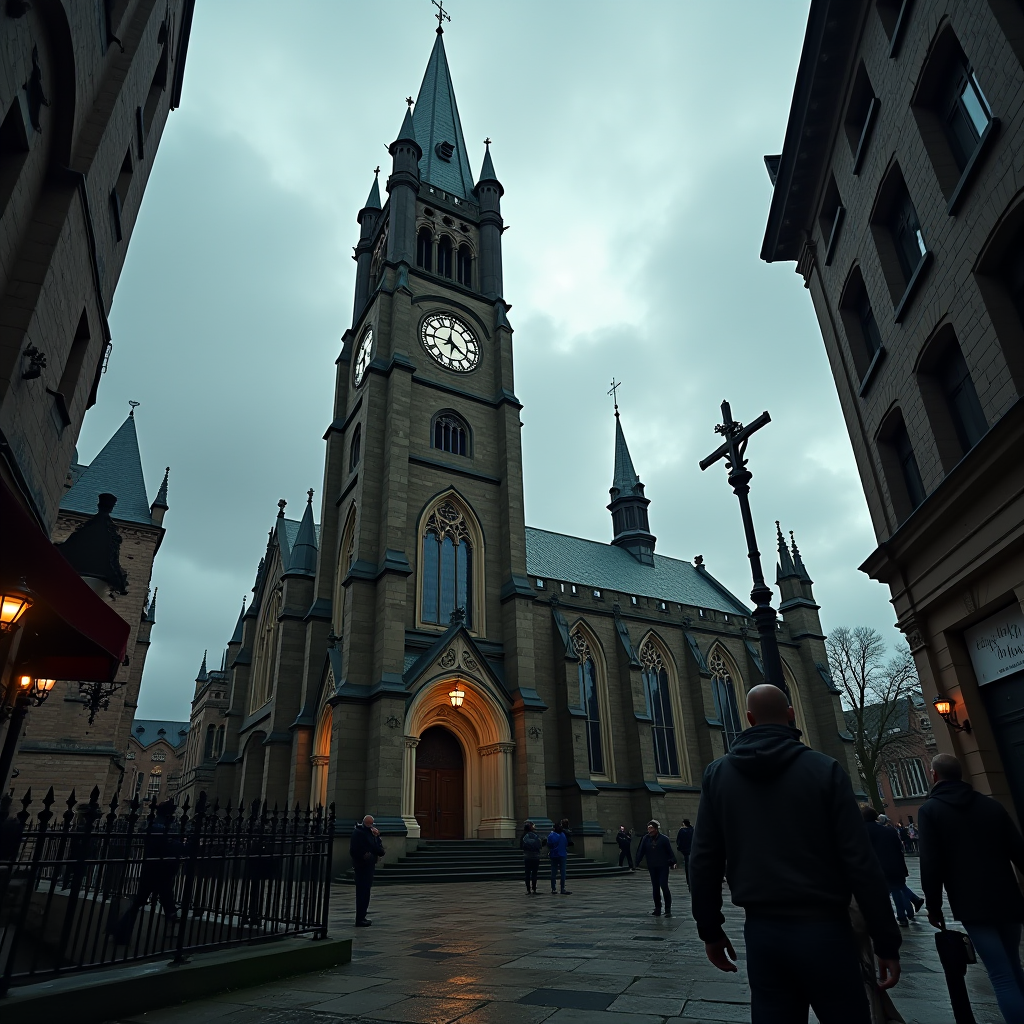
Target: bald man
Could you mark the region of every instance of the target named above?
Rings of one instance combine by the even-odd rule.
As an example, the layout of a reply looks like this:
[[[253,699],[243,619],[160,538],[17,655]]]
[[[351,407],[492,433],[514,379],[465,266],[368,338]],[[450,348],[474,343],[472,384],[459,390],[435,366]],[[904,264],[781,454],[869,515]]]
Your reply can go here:
[[[365,927],[372,924],[367,915],[376,864],[386,854],[372,815],[366,815],[360,823],[355,826],[350,843],[350,851],[355,877],[356,899],[356,913],[355,926]]]
[[[880,988],[891,988],[899,978],[900,933],[890,905],[887,883],[867,837],[849,777],[835,760],[802,744],[787,695],[774,685],[759,685],[748,693],[746,717],[750,725],[732,744],[728,754],[710,764],[705,771],[690,860],[691,908],[709,960],[721,971],[736,971],[736,953],[723,929],[722,880],[727,877],[733,903],[745,909],[745,941],[752,1024],[806,1024],[812,1006],[820,1024],[869,1024],[870,1019],[857,946],[849,916],[851,896],[856,896],[878,955]]]

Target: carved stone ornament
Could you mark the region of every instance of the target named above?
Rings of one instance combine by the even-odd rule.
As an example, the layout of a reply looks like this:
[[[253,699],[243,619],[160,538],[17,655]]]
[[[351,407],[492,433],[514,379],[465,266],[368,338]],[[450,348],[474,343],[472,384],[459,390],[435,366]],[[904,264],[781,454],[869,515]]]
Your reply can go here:
[[[310,763],[315,767],[319,767],[328,766],[330,759],[329,755],[312,755],[310,758]]]
[[[577,657],[581,663],[585,662],[590,659],[590,653],[588,641],[585,636],[581,631],[577,630],[572,633],[570,638],[573,649]]]
[[[445,651],[439,659],[439,665],[445,669],[449,669],[455,666],[457,662],[457,654],[454,647],[451,647]]]
[[[462,662],[465,667],[470,670],[475,671],[479,669],[479,664],[468,650],[464,650],[462,656]]]
[[[425,532],[432,532],[441,540],[448,535],[456,545],[463,540],[469,540],[469,531],[462,511],[452,502],[447,499],[440,503],[427,520]]]
[[[402,721],[397,715],[391,714],[385,720],[385,724],[391,728],[396,728],[401,727]]]
[[[449,705],[442,705],[436,710],[434,718],[447,718],[452,716],[453,710]]]
[[[530,737],[535,739],[539,738],[542,734],[541,730],[538,726],[534,725],[529,728],[528,733]]]

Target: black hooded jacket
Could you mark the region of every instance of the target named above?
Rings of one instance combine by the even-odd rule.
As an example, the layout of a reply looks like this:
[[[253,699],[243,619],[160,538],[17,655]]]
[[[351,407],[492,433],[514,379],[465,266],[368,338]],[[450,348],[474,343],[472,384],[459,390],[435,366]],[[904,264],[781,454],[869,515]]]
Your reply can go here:
[[[935,785],[918,814],[921,880],[928,913],[941,913],[943,885],[946,890],[952,915],[963,923],[993,924],[1024,922],[1024,902],[1011,863],[1024,873],[1024,839],[1002,804],[990,797],[977,793],[968,783],[960,781],[941,781]]]
[[[879,957],[895,958],[902,939],[889,902],[888,887],[870,843],[847,775],[835,760],[800,743],[798,730],[784,725],[757,725],[743,732],[733,743],[731,753],[709,765],[704,773],[701,798],[689,863],[692,907],[701,940],[714,942],[722,938],[722,876],[726,875],[734,904],[757,916],[816,919],[848,917],[851,895],[856,897]]]

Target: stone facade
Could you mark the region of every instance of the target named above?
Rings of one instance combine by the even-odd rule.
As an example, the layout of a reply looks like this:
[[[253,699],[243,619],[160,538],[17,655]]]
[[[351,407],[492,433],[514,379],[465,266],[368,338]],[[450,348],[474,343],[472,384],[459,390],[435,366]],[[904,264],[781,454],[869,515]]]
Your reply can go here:
[[[147,804],[158,803],[169,797],[173,797],[179,789],[189,731],[189,722],[144,720],[136,719],[132,724],[125,753],[125,777],[121,792],[122,805],[134,797]]]
[[[1024,16],[1019,5],[988,0],[921,0],[911,5],[814,0],[783,155],[767,159],[777,178],[762,255],[765,260],[794,260],[809,289],[828,354],[879,544],[860,568],[889,586],[898,622],[914,654],[927,703],[943,693],[955,701],[958,725],[968,718],[972,731],[939,728],[938,747],[960,757],[974,785],[1024,815],[1024,672],[979,679],[979,650],[966,640],[970,628],[996,614],[1020,614],[1024,595],[1024,464],[1018,454],[1024,434],[1024,314],[1019,267],[1024,247],[1024,155],[1018,143],[1024,130]]]
[[[376,180],[361,212],[353,322],[342,341],[317,528],[311,492],[300,519],[287,518],[283,500],[252,593],[225,654],[227,701],[213,706],[208,682],[198,685],[182,794],[205,790],[221,799],[336,804],[340,829],[370,811],[388,836],[389,858],[425,837],[510,839],[527,816],[542,826],[568,816],[582,853],[610,858],[618,823],[641,827],[652,815],[672,825],[696,812],[702,770],[741,731],[744,692],[763,678],[750,609],[714,580],[699,557],[693,564],[656,554],[643,490],[617,419],[611,545],[529,529],[524,522],[520,410],[513,379],[513,335],[502,290],[500,185],[488,150],[474,184],[439,33],[414,113],[410,107],[395,143],[383,208]],[[806,741],[834,756],[856,777],[837,692],[829,675],[812,583],[800,557],[780,536],[781,644],[788,683]],[[199,738],[224,724],[226,734],[211,780]],[[438,761],[435,729],[444,730],[452,756]]]

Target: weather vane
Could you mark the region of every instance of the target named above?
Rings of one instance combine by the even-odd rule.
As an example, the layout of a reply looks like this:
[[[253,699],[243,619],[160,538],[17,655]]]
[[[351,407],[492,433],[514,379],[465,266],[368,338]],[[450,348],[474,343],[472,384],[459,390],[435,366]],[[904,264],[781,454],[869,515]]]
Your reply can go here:
[[[613,398],[616,416],[618,416],[617,393],[617,389],[622,385],[622,381],[616,381],[613,375],[611,382],[611,386],[607,394],[611,395]]]
[[[130,415],[134,416],[134,411],[141,403],[137,401],[133,400],[129,400],[129,404],[131,408],[131,412]]]
[[[450,15],[443,9],[443,0],[430,0],[438,9],[438,14],[435,16],[439,22],[437,31],[438,35],[443,33],[443,21],[451,21]]]

